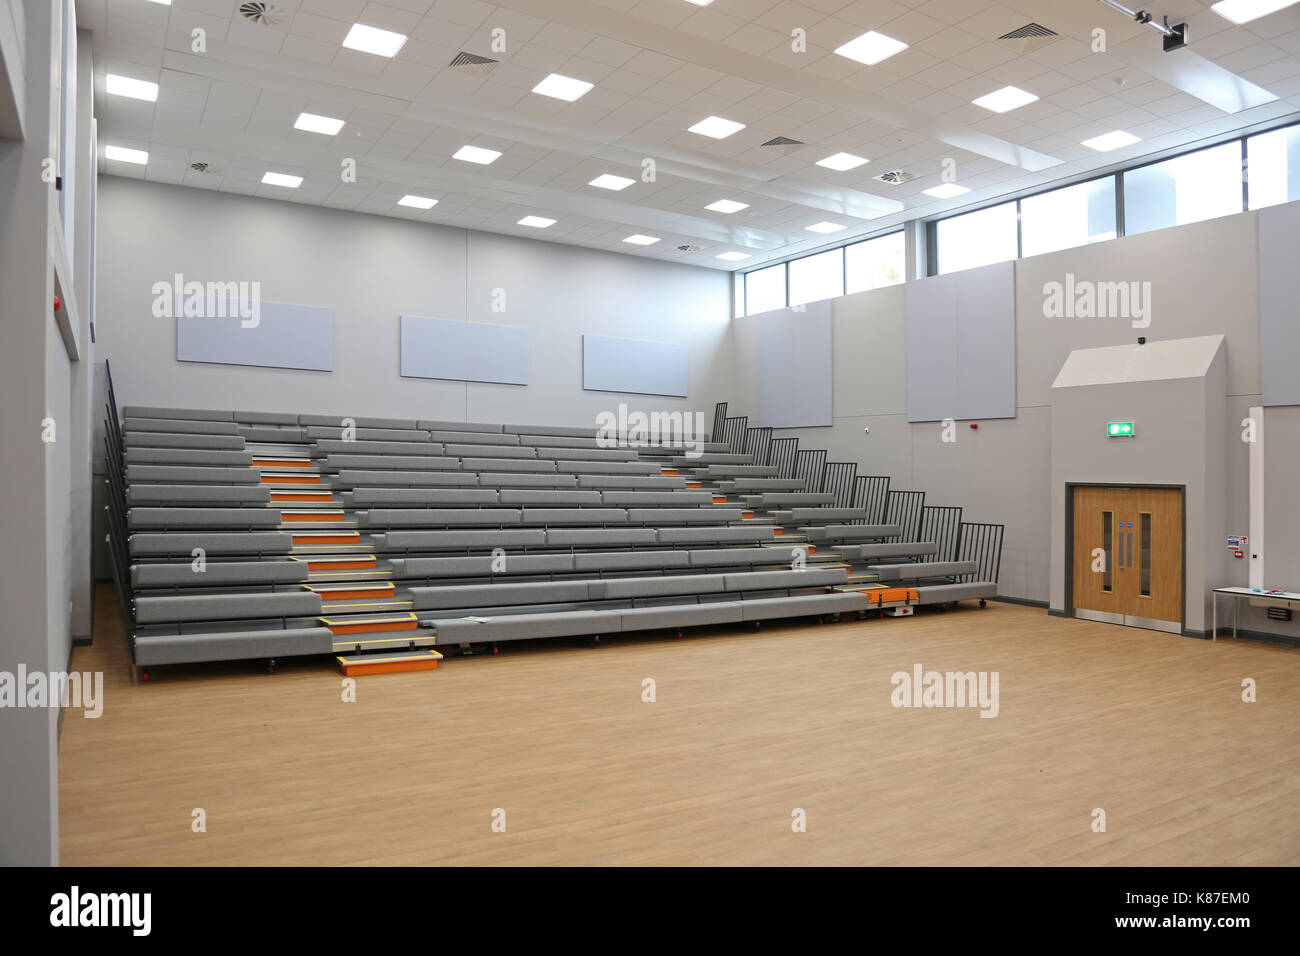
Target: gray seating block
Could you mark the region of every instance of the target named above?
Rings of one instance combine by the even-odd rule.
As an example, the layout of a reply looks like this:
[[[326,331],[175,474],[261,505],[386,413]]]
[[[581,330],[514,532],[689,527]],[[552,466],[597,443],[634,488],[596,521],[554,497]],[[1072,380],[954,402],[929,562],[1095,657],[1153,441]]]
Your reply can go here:
[[[579,487],[602,489],[626,489],[649,490],[686,489],[686,478],[679,476],[644,475],[609,476],[592,475],[578,475],[576,480]]]
[[[128,483],[143,482],[168,483],[188,483],[212,485],[221,484],[256,485],[260,483],[260,470],[240,467],[194,467],[170,465],[152,465],[134,464],[127,466],[126,473]]]
[[[912,581],[974,573],[978,570],[978,564],[973,561],[951,561],[949,562],[927,562],[892,564],[877,564],[868,566],[868,570],[879,575],[882,581],[898,580],[903,581]]]
[[[529,473],[478,472],[479,485],[508,489],[543,488],[576,488],[578,483],[577,477],[569,474],[559,474],[554,472],[533,474]]]
[[[660,466],[651,462],[629,461],[599,461],[557,460],[554,464],[557,471],[582,474],[658,474]]]
[[[282,412],[236,411],[231,414],[235,422],[251,425],[296,426],[300,425],[299,413]]]
[[[427,430],[358,426],[351,437],[356,440],[403,442],[411,444],[423,444],[429,442]],[[320,431],[333,432],[332,434],[314,434],[310,437],[326,440],[338,440],[344,438],[344,430],[340,428],[320,428]],[[317,430],[309,428],[309,434]]]
[[[491,550],[495,548],[545,546],[547,532],[541,529],[486,529],[411,531],[390,531],[374,542],[377,550],[394,551],[457,550]]]
[[[702,574],[698,575],[667,575],[633,578],[613,578],[588,582],[588,589],[591,600],[602,600],[633,599],[669,595],[716,593],[726,590],[725,574]]]
[[[550,460],[520,459],[514,459],[479,457],[467,457],[460,459],[462,469],[467,471],[490,472],[529,472],[536,473],[557,471],[555,462]]]
[[[564,489],[502,489],[499,493],[500,503],[511,505],[548,505],[560,507],[573,507],[585,505],[599,505],[603,502],[601,492],[594,490]]]
[[[844,561],[868,561],[904,557],[933,555],[937,553],[937,545],[933,542],[891,542],[867,544],[837,546],[833,548]]]
[[[328,471],[338,471],[355,469],[378,470],[388,469],[410,471],[456,471],[462,469],[459,460],[451,457],[412,455],[378,455],[330,453],[323,460],[322,469]]]
[[[253,457],[248,451],[197,449],[134,447],[127,447],[124,453],[124,459],[127,464],[159,464],[205,466],[229,465],[236,466],[251,466]]]
[[[800,527],[799,530],[807,536],[810,541],[821,542],[846,541],[844,542],[861,541],[898,536],[901,530],[897,524],[876,524],[874,525],[833,525]]]
[[[462,608],[468,609],[588,601],[588,582],[583,581],[497,583],[478,585],[459,585],[435,587],[410,587],[412,608],[417,611]]]
[[[521,524],[521,511],[517,509],[495,508],[423,508],[377,509],[359,513],[358,526],[364,528],[402,528],[483,527],[501,527]]]
[[[742,606],[740,602],[708,602],[710,603],[641,607],[619,610],[621,630],[625,632],[665,628],[672,629],[685,627],[735,623],[742,620]]]
[[[213,528],[277,528],[281,522],[279,510],[268,508],[196,508],[132,507],[127,513],[129,528],[191,528],[198,529]]]
[[[344,419],[350,419],[356,428],[381,429],[410,431],[423,429],[416,420],[373,417],[341,414],[333,415],[303,414],[298,417],[299,423],[305,426],[343,428]]]
[[[717,483],[720,489],[729,492],[742,493],[746,492],[761,493],[803,491],[806,487],[806,479],[765,478],[743,478],[724,481]]]
[[[444,445],[447,454],[451,456],[464,457],[518,459],[537,459],[534,449],[516,445],[449,443]]]
[[[686,491],[606,491],[602,493],[603,504],[615,506],[708,506],[713,505],[713,495],[705,491]]]
[[[405,505],[417,505],[423,507],[438,507],[493,504],[498,503],[498,491],[490,488],[400,488],[382,487],[376,488],[360,487],[350,493],[350,502],[354,507]]]
[[[775,537],[774,529],[770,526],[738,526],[703,528],[662,528],[658,530],[658,541],[662,544],[685,544],[735,542],[749,542],[770,540]]]
[[[565,527],[581,525],[601,525],[626,524],[629,519],[629,513],[626,509],[610,508],[525,508],[523,512],[522,523]]]
[[[869,514],[865,509],[832,507],[796,507],[791,510],[791,521],[806,521],[818,523],[839,522],[844,522],[869,518]]]
[[[954,602],[963,600],[986,599],[997,597],[997,582],[980,581],[974,582],[953,583],[917,586],[918,604],[924,605]]]
[[[247,442],[268,443],[306,444],[308,440],[303,429],[295,426],[239,426],[238,433]]]
[[[289,554],[292,548],[292,537],[288,532],[271,532],[243,533],[149,533],[133,534],[129,536],[129,553],[133,556],[170,556],[174,555],[191,556],[194,549],[202,548],[207,555],[224,555],[265,554],[270,555]]]
[[[836,586],[847,583],[847,571],[843,568],[806,568],[802,570],[784,570],[725,573],[726,591],[754,591],[775,589]]]
[[[653,525],[682,524],[722,525],[743,521],[742,510],[708,506],[708,507],[674,508],[667,507],[627,509],[628,523]]]
[[[673,466],[689,468],[716,465],[749,465],[754,463],[754,455],[747,454],[725,453],[707,453],[699,456],[675,456],[670,459]]]
[[[418,427],[431,431],[455,431],[485,433],[502,432],[502,424],[493,424],[431,420],[419,420]]]
[[[123,433],[154,432],[199,435],[199,434],[235,436],[239,434],[238,427],[234,422],[220,421],[188,421],[176,419],[159,419],[129,418],[122,422]]]
[[[564,573],[574,570],[575,554],[522,555],[516,554],[497,558],[489,556],[461,557],[394,558],[389,561],[394,579],[475,577],[497,575]]]
[[[200,505],[258,503],[270,503],[270,485],[217,485],[183,484],[178,485],[138,483],[128,487],[126,498],[129,505],[140,505],[170,503]]]
[[[586,635],[618,633],[620,626],[619,612],[615,610],[576,610],[547,613],[529,613],[488,617],[481,621],[458,618],[433,620],[438,645]]]
[[[571,460],[575,459],[593,461],[635,461],[639,459],[639,455],[635,450],[614,448],[558,447],[534,447],[536,457]]]
[[[533,425],[517,425],[507,424],[503,426],[503,431],[507,433],[535,435],[557,437],[598,437],[598,429],[594,426],[555,426]]]
[[[801,616],[807,616],[867,610],[868,605],[867,596],[860,592],[830,592],[825,594],[805,595],[772,598],[752,599],[741,602],[742,619],[746,621],[765,620]]]
[[[199,409],[189,409],[154,406],[124,406],[121,410],[122,419],[133,418],[172,419],[202,421],[234,421],[231,411]]]
[[[722,549],[693,550],[689,552],[691,566],[706,567],[744,566],[761,565],[777,565],[790,566],[794,559],[793,549],[773,548],[730,548]]]
[[[780,469],[775,466],[741,465],[715,465],[698,468],[695,473],[701,478],[720,479],[747,477],[779,477]]]
[[[481,432],[438,430],[430,430],[429,435],[431,441],[472,445],[516,446],[520,444],[519,436],[509,435],[499,432]]]
[[[307,627],[248,631],[171,635],[139,635],[135,638],[134,657],[136,665],[143,666],[265,658],[278,658],[333,653],[333,634],[325,627]]]
[[[676,568],[688,567],[690,552],[684,551],[623,551],[613,552],[577,553],[572,556],[574,570],[595,572]]]
[[[210,561],[204,563],[202,572],[195,569],[192,561],[161,564],[136,564],[131,567],[132,585],[138,588],[238,585],[258,585],[304,583],[308,582],[308,565],[306,561],[280,560],[241,562]]]
[[[767,492],[758,494],[747,494],[740,496],[747,507],[767,509],[786,507],[818,505],[830,505],[834,503],[836,497],[832,494],[800,492]]]
[[[531,446],[538,448],[579,448],[586,449],[602,447],[606,447],[604,440],[593,437],[584,438],[575,436],[553,436],[520,434],[512,436],[503,436],[517,438],[519,444]]]
[[[433,471],[369,470],[344,468],[333,477],[332,486],[336,488],[358,488],[374,486],[423,488],[435,488],[477,486],[478,478],[471,473],[456,471],[439,472]]]
[[[142,596],[134,599],[137,623],[190,622],[208,620],[262,619],[266,618],[315,616],[321,613],[321,600],[318,594],[308,591],[289,591],[276,593]]]
[[[434,442],[357,440],[349,441],[331,438],[315,440],[313,451],[325,454],[347,454],[425,456],[452,457],[445,454],[442,444]],[[324,457],[319,454],[313,457]]]
[[[237,435],[183,434],[146,431],[125,433],[124,442],[127,449],[136,448],[208,449],[215,450],[242,450],[245,446],[244,439]]]
[[[626,528],[602,529],[592,528],[590,529],[550,529],[543,532],[548,546],[559,547],[585,547],[606,545],[611,546],[653,544],[657,541],[655,529],[639,528]]]

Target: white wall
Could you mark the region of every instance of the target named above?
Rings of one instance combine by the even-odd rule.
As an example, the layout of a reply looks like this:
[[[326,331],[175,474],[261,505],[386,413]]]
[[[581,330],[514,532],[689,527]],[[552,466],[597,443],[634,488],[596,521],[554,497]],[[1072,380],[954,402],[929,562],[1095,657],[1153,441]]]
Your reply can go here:
[[[101,176],[99,196],[98,353],[110,360],[120,403],[462,420],[574,424],[593,422],[596,413],[626,400],[633,408],[707,411],[732,391],[731,354],[724,346],[730,332],[730,276],[722,272],[525,239],[478,233],[404,220]],[[152,285],[177,273],[189,280],[259,280],[266,301],[331,307],[335,312],[335,368],[332,373],[177,362],[174,320],[152,317]],[[399,320],[401,313],[523,326],[530,331],[531,385],[514,386],[399,378]],[[581,386],[581,335],[585,332],[681,343],[690,347],[690,396],[685,399],[584,392]],[[495,289],[505,290],[505,312],[491,311]]]
[[[1247,448],[1240,440],[1240,422],[1259,395],[1259,271],[1257,213],[1246,213],[1020,260],[1016,264],[1017,404],[1015,419],[980,421],[976,432],[961,421],[955,444],[940,442],[940,424],[905,422],[904,345],[905,313],[902,285],[834,299],[834,424],[828,428],[781,430],[778,435],[798,436],[803,447],[828,448],[831,460],[857,461],[861,473],[891,475],[893,487],[926,490],[928,503],[964,506],[966,519],[1006,524],[1000,591],[1006,596],[1047,603],[1051,594],[1052,473],[1051,468],[1052,381],[1073,349],[1132,343],[1142,334],[1152,341],[1217,333],[1227,334],[1222,407],[1203,412],[1209,425],[1224,432],[1222,480],[1207,481],[1215,463],[1197,461],[1202,473],[1186,477],[1186,484],[1223,489],[1201,516],[1189,515],[1189,535],[1204,540],[1207,582],[1245,585],[1247,564],[1218,556],[1211,528],[1247,534]],[[1296,432],[1298,409],[1270,409],[1266,421],[1278,423],[1266,448],[1272,510],[1279,530],[1268,537],[1270,586],[1300,588],[1300,538],[1282,532],[1291,522],[1280,499],[1290,495],[1300,471],[1300,446],[1289,440]],[[1151,282],[1152,320],[1148,329],[1134,329],[1128,320],[1045,318],[1043,286],[1068,274],[1079,280]],[[757,332],[753,317],[735,320],[736,389],[728,414],[749,414],[756,425]],[[1300,635],[1300,627],[1266,623],[1262,614],[1251,616],[1250,628]]]

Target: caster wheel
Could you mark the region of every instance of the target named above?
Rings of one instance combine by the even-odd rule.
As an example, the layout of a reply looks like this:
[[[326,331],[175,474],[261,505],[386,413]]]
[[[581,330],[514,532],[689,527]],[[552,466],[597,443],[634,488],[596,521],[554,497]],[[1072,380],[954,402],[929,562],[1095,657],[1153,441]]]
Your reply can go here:
[[[141,678],[142,682],[148,682],[150,678],[149,677],[149,672],[146,670],[141,672]]]
[[[492,651],[493,655],[495,656],[499,654],[499,649],[498,647],[494,645]]]
[[[683,632],[679,629],[676,633],[676,639],[680,640],[683,639]]]
[[[982,609],[983,608],[987,607],[987,603],[986,599],[982,599],[979,601],[979,605]]]

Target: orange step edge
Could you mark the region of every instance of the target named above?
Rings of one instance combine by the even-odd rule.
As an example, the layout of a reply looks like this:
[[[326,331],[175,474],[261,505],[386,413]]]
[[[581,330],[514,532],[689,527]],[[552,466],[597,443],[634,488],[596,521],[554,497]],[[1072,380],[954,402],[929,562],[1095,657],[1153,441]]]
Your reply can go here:
[[[390,661],[371,660],[367,661],[351,662],[345,657],[337,657],[341,672],[346,676],[355,676],[384,673],[397,673],[438,669],[438,662],[444,656],[435,651],[426,656],[418,657],[406,657]]]
[[[341,522],[345,520],[345,515],[343,511],[331,511],[323,510],[319,512],[303,512],[281,511],[281,522]]]
[[[319,619],[333,635],[370,633],[386,631],[400,631],[417,629],[418,621],[413,615],[409,620],[396,620],[349,624],[344,622],[335,622],[331,624],[323,618]]]
[[[311,464],[310,460],[298,461],[278,459],[254,458],[252,462],[254,467],[291,468],[308,468]]]
[[[390,584],[366,588],[331,588],[319,585],[313,585],[305,586],[307,590],[317,593],[323,601],[350,600],[358,600],[375,597],[392,597],[395,591],[394,585]]]
[[[285,484],[289,483],[298,484],[321,484],[321,476],[314,474],[297,476],[295,475],[262,475],[260,478],[260,483],[265,484]]]

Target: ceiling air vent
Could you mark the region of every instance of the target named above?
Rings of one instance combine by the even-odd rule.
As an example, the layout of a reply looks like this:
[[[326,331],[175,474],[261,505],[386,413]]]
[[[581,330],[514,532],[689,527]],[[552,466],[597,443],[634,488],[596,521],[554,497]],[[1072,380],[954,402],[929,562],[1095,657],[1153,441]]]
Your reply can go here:
[[[688,253],[697,253],[702,250],[702,246],[686,243],[676,247],[679,252]]]
[[[220,175],[223,170],[205,161],[196,161],[189,165],[190,170],[196,173],[211,175]]]
[[[911,181],[916,178],[915,174],[901,170],[896,169],[878,175],[873,178],[884,183],[892,185],[900,185]]]
[[[494,59],[462,51],[456,55],[450,63],[449,68],[466,73],[485,76],[491,73],[500,62]]]
[[[267,26],[280,26],[286,21],[282,12],[273,4],[264,0],[251,0],[239,4],[238,13],[245,18],[255,23]]]
[[[761,147],[778,153],[782,155],[786,155],[807,144],[800,141],[784,136],[778,136],[760,145]]]
[[[997,39],[1014,48],[1020,54],[1030,53],[1047,45],[1059,38],[1059,34],[1037,23],[1032,22],[1001,36]]]

